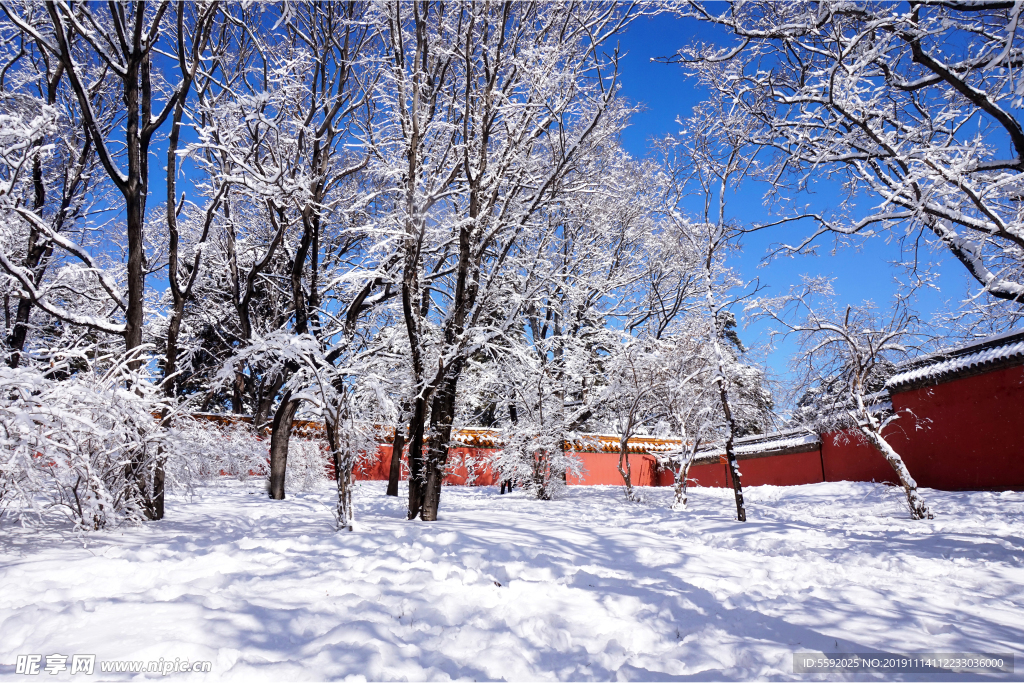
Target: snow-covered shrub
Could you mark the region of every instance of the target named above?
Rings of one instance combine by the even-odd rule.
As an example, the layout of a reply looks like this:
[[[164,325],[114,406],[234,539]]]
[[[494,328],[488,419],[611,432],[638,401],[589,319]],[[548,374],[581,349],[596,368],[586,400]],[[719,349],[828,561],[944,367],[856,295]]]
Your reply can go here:
[[[48,415],[33,398],[48,385],[37,372],[23,369],[12,369],[5,365],[0,368],[0,516],[12,508],[23,520],[26,512],[35,510],[36,499],[30,494],[37,488],[40,473],[33,460],[44,448],[45,437],[40,423],[49,421]]]
[[[499,474],[500,480],[511,480],[515,485],[526,489],[541,499],[557,498],[564,488],[567,475],[582,476],[582,459],[561,447],[562,435],[546,429],[535,429],[520,425],[507,429],[503,434],[503,448],[493,455],[492,465]]]
[[[87,370],[57,381],[32,368],[0,369],[0,460],[3,464],[3,503],[17,509],[22,522],[29,521],[28,513],[54,508],[66,513],[78,529],[94,530],[143,520],[153,499],[153,474],[161,459],[161,429],[153,414],[159,405],[152,399],[153,388],[140,380],[133,381],[133,390],[127,389],[125,379],[126,361],[103,374]]]
[[[224,423],[200,417],[184,416],[172,422],[165,440],[167,455],[167,476],[168,488],[188,488],[192,482],[207,482],[222,476],[227,476],[240,480],[255,476],[264,477],[268,472],[268,441],[259,439],[247,422],[230,422]]]
[[[294,436],[289,440],[286,473],[286,485],[289,490],[298,490],[307,491],[315,488],[319,485],[330,480],[329,463],[329,455],[326,442],[320,439],[308,439]]]
[[[258,438],[248,423],[226,423],[202,417],[184,416],[174,421],[165,439],[168,489],[187,490],[194,483],[214,481],[222,476],[243,480],[253,477],[267,477],[269,473],[269,440]],[[329,456],[324,439],[293,436],[289,441],[286,482],[289,489],[309,490],[330,479]]]

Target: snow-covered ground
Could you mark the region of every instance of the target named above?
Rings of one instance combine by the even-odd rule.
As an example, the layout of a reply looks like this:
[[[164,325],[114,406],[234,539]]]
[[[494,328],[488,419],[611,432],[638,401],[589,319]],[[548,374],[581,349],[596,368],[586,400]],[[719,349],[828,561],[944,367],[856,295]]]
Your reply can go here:
[[[572,487],[560,501],[538,502],[520,492],[501,497],[495,488],[446,487],[438,523],[405,522],[403,500],[385,497],[383,482],[360,483],[357,495],[358,531],[334,532],[330,489],[296,494],[279,503],[267,500],[259,483],[224,482],[171,501],[166,521],[80,537],[54,527],[38,533],[5,526],[0,537],[0,679],[29,680],[13,668],[17,654],[90,653],[102,660],[209,659],[215,679],[254,680],[336,679],[351,676],[381,680],[462,679],[823,679],[793,673],[792,652],[1014,652],[1018,672],[990,678],[1024,678],[1024,493],[951,493],[923,490],[937,518],[923,523],[908,520],[900,490],[877,485],[845,483],[747,489],[749,523],[735,523],[730,490],[693,489],[689,512],[669,511],[670,489],[646,489],[644,504],[626,504],[618,487]],[[170,677],[211,680],[210,673]],[[32,679],[67,680],[67,672]],[[865,678],[861,675],[834,674],[830,678]]]

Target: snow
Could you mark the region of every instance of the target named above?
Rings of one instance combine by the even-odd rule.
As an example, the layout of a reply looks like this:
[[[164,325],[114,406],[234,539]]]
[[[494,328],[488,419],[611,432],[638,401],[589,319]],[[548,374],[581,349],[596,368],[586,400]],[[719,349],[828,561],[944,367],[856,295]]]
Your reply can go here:
[[[753,453],[786,449],[806,445],[815,445],[820,443],[820,438],[817,434],[809,433],[805,430],[794,433],[778,433],[770,438],[759,437],[748,440],[742,439],[737,440],[735,450],[737,454]]]
[[[734,444],[734,452],[738,455],[742,455],[754,453],[766,453],[789,449],[794,449],[804,446],[815,447],[820,445],[820,436],[801,428],[780,431],[765,435],[759,435],[737,439]],[[724,454],[724,446],[720,442],[713,448],[697,452],[696,460],[701,462],[712,461]]]
[[[897,389],[903,385],[923,380],[936,379],[968,369],[1017,358],[1024,358],[1024,339],[1020,338],[1021,332],[1017,330],[1012,333],[992,337],[963,348],[943,351],[913,359],[901,366],[910,365],[909,369],[898,372],[889,379],[886,386],[890,389]],[[963,353],[974,346],[989,345],[1003,338],[1007,338],[1007,343],[983,349],[973,353]]]
[[[357,532],[334,532],[329,487],[270,502],[257,482],[231,482],[203,486],[194,498],[172,498],[167,519],[137,527],[76,536],[55,524],[40,531],[3,528],[0,545],[0,677],[12,676],[17,654],[92,653],[102,660],[180,658],[212,661],[215,679],[255,681],[363,677],[374,680],[516,679],[809,679],[792,673],[792,651],[857,652],[1001,652],[1024,653],[1024,493],[921,491],[937,514],[932,521],[910,521],[900,488],[849,482],[746,489],[749,523],[734,523],[731,490],[690,488],[691,510],[672,512],[670,488],[642,489],[646,503],[623,503],[621,487],[572,487],[557,501],[536,501],[520,491],[500,497],[495,487],[447,487],[438,523],[404,521],[404,500],[384,497],[385,482],[360,482],[356,494]],[[182,680],[210,675],[176,674]]]

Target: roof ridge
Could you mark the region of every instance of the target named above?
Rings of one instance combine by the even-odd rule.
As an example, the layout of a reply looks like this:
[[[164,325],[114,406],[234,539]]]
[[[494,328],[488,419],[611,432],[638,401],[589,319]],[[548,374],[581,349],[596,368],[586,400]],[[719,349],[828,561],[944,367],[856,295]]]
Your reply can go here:
[[[898,371],[891,376],[885,385],[888,390],[908,390],[923,384],[936,383],[943,379],[984,372],[991,366],[1014,365],[1024,358],[1024,333],[1019,331],[987,338],[978,343],[926,355],[898,365]]]
[[[1010,345],[1024,341],[1024,330],[1011,330],[1011,331],[983,338],[977,341],[960,346],[947,347],[927,354],[904,360],[896,364],[900,372],[943,360],[968,356],[981,351]]]

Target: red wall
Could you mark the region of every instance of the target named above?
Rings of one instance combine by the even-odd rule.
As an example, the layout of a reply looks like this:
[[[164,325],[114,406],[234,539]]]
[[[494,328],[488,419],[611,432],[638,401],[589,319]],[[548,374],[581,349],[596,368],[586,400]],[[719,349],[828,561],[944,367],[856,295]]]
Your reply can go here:
[[[1024,489],[1024,365],[894,394],[893,409],[900,411],[910,410],[912,414],[893,423],[891,444],[903,458],[911,474],[921,486],[950,490],[1001,489]],[[919,422],[924,429],[914,430]]]
[[[740,460],[740,466],[745,486],[769,484],[778,485],[790,485],[821,482],[821,468],[820,452],[816,449],[810,452]],[[444,482],[449,485],[465,485],[473,472],[473,485],[496,485],[500,482],[496,473],[487,465],[473,467],[473,460],[493,454],[496,449],[452,448],[449,456],[448,473]],[[622,478],[617,469],[618,453],[575,453],[582,461],[583,475],[579,476],[570,475],[566,481],[571,485],[622,485]],[[672,486],[673,478],[671,471],[657,469],[655,457],[644,454],[630,454],[631,477],[635,486]],[[724,458],[721,463],[695,465],[689,470],[690,485],[717,487],[731,486]],[[357,480],[387,480],[390,471],[391,445],[381,445],[376,463],[365,463],[357,466],[355,474]],[[403,463],[403,481],[407,476],[407,465]]]
[[[821,452],[816,448],[810,451],[738,460],[743,486],[757,486],[765,485],[786,486],[824,482]],[[730,475],[727,486],[732,486]]]
[[[449,485],[465,485],[473,474],[472,485],[496,485],[500,483],[498,476],[489,466],[473,461],[485,459],[498,449],[452,448],[449,453],[448,470],[445,483]],[[578,477],[570,475],[566,481],[572,485],[622,485],[622,478],[616,467],[619,457],[617,453],[602,453],[582,452],[576,454],[582,462],[583,475]],[[375,462],[362,462],[355,467],[355,479],[360,480],[385,480],[389,478],[392,448],[389,443],[380,446]],[[646,454],[630,454],[629,459],[633,484],[639,486],[659,486],[656,461],[654,457]],[[403,458],[402,481],[408,477],[407,452]]]
[[[355,480],[387,480],[389,477],[392,448],[391,444],[384,444],[379,446],[377,456],[375,462],[369,462],[365,459],[361,459],[356,465],[353,472]]]
[[[496,449],[452,448],[449,451],[447,468],[448,472],[443,482],[448,485],[464,485],[470,482],[472,475],[472,485],[495,485],[500,483],[497,473],[489,465],[481,463],[479,459],[486,459],[498,450]]]
[[[1024,489],[1024,365],[892,394],[893,408],[903,416],[888,427],[885,436],[902,458],[920,486],[950,490]],[[895,473],[880,453],[855,434],[845,440],[840,433],[822,434],[821,448],[801,453],[740,459],[744,486],[789,485],[841,480],[896,483]],[[475,459],[494,453],[494,449],[455,448],[450,452],[447,484],[498,484],[496,473]],[[571,485],[622,485],[617,468],[618,453],[578,453],[584,469],[583,475],[567,479]],[[634,484],[641,486],[670,486],[674,482],[671,471],[659,471],[652,455],[629,454]],[[389,472],[392,446],[383,443],[374,462],[360,462],[354,474],[360,480],[387,480]],[[725,463],[695,465],[690,471],[690,480],[701,486],[724,487],[730,484]],[[306,430],[308,438],[317,438],[319,425],[306,421],[295,421],[295,426]],[[203,418],[223,424],[245,419],[236,416],[199,415]],[[403,480],[409,470],[403,464]]]
[[[723,462],[718,463],[704,464],[691,466],[689,473],[690,485],[695,485],[709,487],[727,487],[729,484],[727,469],[727,465]],[[741,463],[741,473],[744,470]],[[673,483],[670,477],[670,484]]]
[[[487,466],[482,467],[473,460],[495,453],[495,449],[452,448],[449,453],[448,472],[444,482],[449,485],[464,485],[470,480],[470,474],[474,474],[473,485],[490,485],[498,483],[497,475]],[[383,444],[379,447],[375,462],[362,461],[354,468],[355,480],[389,480],[393,445]],[[404,450],[401,474],[401,480],[406,480],[408,476],[408,452]]]
[[[821,451],[826,481],[872,481],[890,483],[896,483],[894,470],[877,450],[856,433],[834,432],[821,435]],[[899,451],[901,444],[891,443]]]
[[[569,475],[566,482],[572,485],[623,485],[623,480],[617,468],[619,453],[606,453],[580,452],[575,454],[582,462],[583,475],[579,477]],[[652,486],[657,485],[656,473],[656,461],[653,456],[642,454],[629,454],[628,458],[631,472],[631,482],[637,486]]]
[[[903,415],[886,429],[885,437],[904,461],[910,473],[920,486],[945,490],[1024,489],[1024,365],[897,393],[892,396],[893,409]],[[898,483],[894,471],[880,453],[854,433],[844,440],[840,433],[822,435],[822,452],[827,481],[874,481]]]
[[[727,469],[724,461],[691,466],[688,475],[689,485],[712,487],[726,487],[728,482],[727,475]],[[657,474],[654,486],[674,486],[674,473],[669,469],[660,469]]]
[[[743,486],[777,485],[781,486],[823,482],[821,453],[817,448],[806,452],[754,458],[740,459],[739,463]],[[690,485],[713,487],[732,487],[725,456],[720,456],[720,462],[692,466],[689,472]],[[659,486],[672,486],[674,482],[673,473],[667,469],[659,472],[654,485]]]
[[[892,406],[904,416],[887,427],[886,438],[903,459],[920,486],[949,490],[1024,489],[1024,365],[894,394]],[[783,486],[831,481],[872,481],[896,483],[895,473],[880,453],[855,434],[845,440],[840,433],[822,434],[820,450],[739,460],[744,486],[773,485]],[[496,452],[492,449],[455,448],[450,452],[447,484],[466,484],[472,473],[474,485],[498,484],[497,475],[488,467],[472,468],[474,458]],[[622,479],[616,467],[618,453],[578,453],[584,469],[582,476],[569,476],[568,483],[576,485],[622,485]],[[659,471],[651,455],[630,454],[633,482],[639,486],[670,486],[674,482],[670,471]],[[725,463],[694,465],[689,472],[692,485],[720,487],[731,486]],[[387,480],[390,466],[391,445],[381,445],[376,463],[358,466],[355,478]]]

